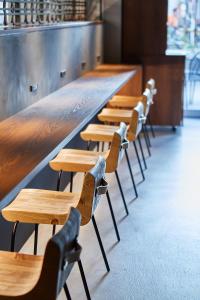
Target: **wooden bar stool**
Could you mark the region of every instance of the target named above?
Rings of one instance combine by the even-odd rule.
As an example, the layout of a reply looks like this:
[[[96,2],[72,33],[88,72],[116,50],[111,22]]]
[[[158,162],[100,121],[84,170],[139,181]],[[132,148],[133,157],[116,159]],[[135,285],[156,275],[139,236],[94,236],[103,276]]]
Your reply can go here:
[[[144,107],[144,114],[143,123],[143,127],[142,129],[149,156],[151,156],[151,152],[150,149],[151,145],[150,140],[146,126],[147,119],[149,115],[150,107],[151,106],[153,102],[152,101],[153,98],[151,90],[148,88],[146,88],[142,96],[135,97],[129,96],[125,96],[117,95],[115,96],[109,101],[108,106],[112,108],[125,109],[131,109],[135,107],[139,101],[143,103]]]
[[[102,151],[104,151],[104,144],[106,143],[110,144],[112,141],[114,133],[120,128],[117,126],[105,125],[93,124],[89,124],[87,128],[79,134],[84,141],[86,141],[88,146],[87,145],[88,150],[89,150],[91,142],[93,142],[97,143],[97,149],[99,149],[99,145],[101,141],[102,143]],[[137,199],[138,198],[138,194],[137,189],[134,178],[129,159],[127,151],[128,149],[128,144],[126,143],[127,147],[124,147],[125,155],[127,161],[134,190],[135,194],[135,198],[133,200]],[[120,125],[121,127],[121,122]]]
[[[149,105],[153,104],[153,97],[157,92],[157,90],[155,88],[155,80],[153,79],[151,79],[147,81],[145,90],[141,96],[135,96],[119,95],[115,95],[108,103],[108,107],[117,108],[126,108],[131,109],[136,106],[138,102],[142,102],[144,106],[144,111],[146,115],[146,110],[148,103]],[[145,92],[147,88],[151,93],[151,100],[149,95]]]
[[[116,108],[127,109],[131,109],[137,105],[139,103],[137,102],[142,102],[144,106],[144,108],[146,107],[147,99],[146,95],[144,93],[140,96],[129,96],[117,95],[113,96],[113,97],[108,103],[107,107],[110,108]]]
[[[150,95],[146,94],[146,92],[143,93],[143,95],[134,97],[135,96],[130,96],[116,95],[109,101],[108,106],[109,107],[128,108],[128,109],[132,108],[137,105],[138,102],[140,101],[144,104],[146,120],[144,123],[144,132],[145,141],[147,145],[149,155],[151,155],[149,147],[151,147],[151,143],[150,140],[146,126],[146,122],[148,122],[152,133],[152,136],[155,137],[155,134],[154,129],[152,125],[149,111],[151,106],[154,102],[153,101],[153,96],[157,94],[157,90],[155,87],[155,79],[151,79],[147,81],[146,85],[146,89],[150,90]]]
[[[53,237],[49,241],[46,247],[44,256],[29,255],[4,251],[0,251],[0,300],[9,300],[13,299],[24,300],[55,300],[63,287],[64,289],[68,300],[72,298],[71,297],[66,282],[67,279],[73,267],[76,262],[82,267],[80,256],[82,249],[77,240],[78,238],[81,219],[80,213],[74,208],[68,209],[68,217],[62,229]],[[86,298],[90,299],[90,296]]]
[[[98,158],[98,160],[91,170],[85,175],[81,194],[75,193],[54,191],[35,189],[23,189],[21,191],[13,202],[2,210],[2,214],[5,219],[11,222],[14,222],[13,230],[11,238],[11,251],[14,251],[15,241],[18,226],[19,222],[35,224],[37,229],[39,224],[63,225],[67,220],[71,206],[77,208],[80,212],[82,216],[81,226],[88,224],[92,220],[106,267],[108,272],[110,270],[106,255],[94,215],[96,209],[100,200],[100,196],[106,193],[108,185],[105,179],[105,173],[106,163],[104,158]],[[35,232],[34,251],[34,255],[37,251],[38,229]],[[85,279],[82,273],[81,265],[79,263],[79,267],[84,285],[85,283]],[[86,294],[89,295],[87,285],[86,286]]]
[[[89,124],[87,128],[83,131],[80,133],[82,139],[88,143],[88,150],[91,143],[92,142],[94,142],[98,144],[102,141],[103,147],[102,147],[104,150],[104,143],[106,143],[110,144],[112,141],[114,133],[118,130],[118,126],[107,125],[99,124]],[[138,194],[137,189],[135,182],[133,173],[131,167],[130,161],[127,153],[128,147],[124,149],[125,151],[125,155],[130,173],[131,179],[132,181],[135,194],[135,198],[138,198]],[[138,119],[138,115],[137,108],[134,112],[133,117],[134,119]],[[133,123],[138,126],[140,124],[134,120]],[[137,132],[137,128],[133,128],[133,132]],[[129,135],[129,131],[130,127],[128,130]]]
[[[147,168],[146,162],[140,138],[140,134],[141,132],[144,119],[144,107],[143,103],[139,102],[138,103],[132,110],[128,110],[104,108],[100,114],[98,115],[98,119],[103,122],[118,123],[122,121],[128,124],[129,124],[128,129],[127,135],[129,142],[133,142],[133,144],[138,161],[141,173],[143,180],[145,180],[145,177],[137,146],[136,141],[138,139],[139,144],[141,151],[142,156],[145,169]],[[87,128],[86,133],[83,133],[82,136],[83,139],[91,139],[94,134],[94,129],[97,133],[97,128],[92,128],[93,124],[92,126]],[[104,135],[109,135],[108,125],[99,125],[100,134],[104,129]],[[126,152],[126,154],[128,165],[130,165],[130,161],[128,156],[128,152]],[[110,130],[112,130],[112,127],[110,127]],[[98,125],[95,125],[95,127],[98,126]]]
[[[87,150],[68,149],[64,149],[60,151],[58,155],[53,160],[49,162],[50,166],[53,170],[58,172],[58,179],[57,188],[59,191],[60,187],[61,177],[63,172],[71,172],[71,179],[73,179],[73,172],[86,172],[93,167],[97,159],[100,155],[104,157],[106,161],[106,173],[111,173],[115,172],[125,210],[127,215],[129,213],[124,194],[122,188],[117,170],[118,165],[122,157],[124,150],[128,145],[128,140],[127,142],[126,135],[127,129],[126,125],[122,123],[116,130],[113,134],[112,139],[111,145],[109,150],[101,152],[101,151],[96,152]],[[110,211],[114,227],[118,242],[120,241],[120,237],[112,205],[109,193],[107,190],[106,195]],[[73,181],[71,181],[70,191],[72,189]]]

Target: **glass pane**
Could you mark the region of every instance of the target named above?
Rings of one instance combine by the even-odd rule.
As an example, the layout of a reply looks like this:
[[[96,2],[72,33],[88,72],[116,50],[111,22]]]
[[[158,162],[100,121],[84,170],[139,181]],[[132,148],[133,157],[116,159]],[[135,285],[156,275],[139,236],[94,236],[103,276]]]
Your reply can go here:
[[[3,2],[0,2],[0,25],[3,25],[4,21],[4,17],[3,8]]]
[[[200,110],[200,96],[199,98],[200,90],[200,0],[168,0],[168,19],[167,23],[168,33],[168,45],[167,54],[178,55],[186,55],[185,81],[184,90],[184,106],[185,110]]]
[[[199,46],[200,42],[198,28],[200,24],[200,1],[196,0],[181,1],[177,0],[169,0],[168,11],[168,49],[176,49],[189,50]]]

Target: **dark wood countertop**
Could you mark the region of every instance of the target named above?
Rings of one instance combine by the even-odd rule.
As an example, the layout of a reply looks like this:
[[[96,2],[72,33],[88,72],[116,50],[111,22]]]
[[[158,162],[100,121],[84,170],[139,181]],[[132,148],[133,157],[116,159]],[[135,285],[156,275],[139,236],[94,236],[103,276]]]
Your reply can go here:
[[[68,142],[89,122],[113,95],[135,74],[134,68],[130,68],[127,73],[113,70],[113,66],[107,67],[104,72],[96,70],[87,73],[82,77],[74,81],[13,116],[5,120],[0,123],[0,155],[1,159],[0,170],[0,208],[4,207],[15,197],[17,193],[29,183]]]
[[[119,73],[128,72],[133,70],[139,67],[143,68],[142,67],[140,64],[136,65],[119,64],[101,64],[103,65],[99,65],[96,69],[97,72],[109,72],[111,71],[113,73]]]

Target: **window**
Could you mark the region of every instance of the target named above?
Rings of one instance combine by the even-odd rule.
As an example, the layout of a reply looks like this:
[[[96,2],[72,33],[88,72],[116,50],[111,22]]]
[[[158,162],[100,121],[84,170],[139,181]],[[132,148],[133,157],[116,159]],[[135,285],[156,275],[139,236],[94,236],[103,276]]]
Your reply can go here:
[[[177,49],[188,50],[196,48],[199,48],[200,44],[200,0],[169,0],[168,3],[168,49]]]
[[[190,116],[200,114],[200,102],[199,98],[200,88],[200,0],[168,0],[168,45],[167,54],[178,55],[185,55],[186,60],[185,69],[184,96],[184,108],[186,115]]]
[[[0,2],[0,25],[3,25],[4,21],[4,17],[3,8],[3,2]]]

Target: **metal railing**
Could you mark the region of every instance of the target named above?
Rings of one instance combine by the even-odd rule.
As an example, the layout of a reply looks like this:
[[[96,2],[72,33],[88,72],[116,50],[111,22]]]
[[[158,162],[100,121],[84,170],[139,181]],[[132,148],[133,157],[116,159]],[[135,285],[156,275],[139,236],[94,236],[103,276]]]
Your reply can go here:
[[[86,16],[86,0],[19,0],[15,1],[11,0],[0,0],[0,24],[4,26],[18,26],[30,24],[44,24],[62,22],[68,21],[85,20]]]

